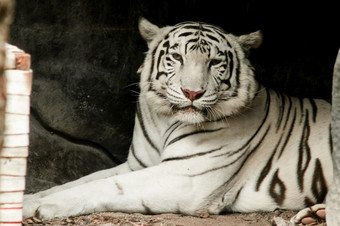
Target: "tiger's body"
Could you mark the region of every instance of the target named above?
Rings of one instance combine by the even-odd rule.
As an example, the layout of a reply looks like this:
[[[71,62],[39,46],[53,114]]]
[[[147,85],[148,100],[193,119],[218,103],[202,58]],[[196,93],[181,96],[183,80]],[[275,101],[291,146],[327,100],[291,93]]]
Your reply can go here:
[[[137,109],[133,139],[129,152],[127,162],[115,168],[98,172],[73,182],[25,197],[24,214],[27,217],[35,215],[46,219],[85,214],[101,211],[117,211],[151,213],[182,213],[191,215],[216,214],[226,211],[250,212],[255,211],[271,211],[278,208],[291,209],[299,209],[311,204],[323,202],[333,175],[332,168],[330,126],[330,104],[322,100],[293,98],[263,87],[255,81],[252,68],[246,57],[250,48],[259,46],[261,42],[261,34],[257,32],[238,37],[226,33],[218,27],[203,23],[187,22],[170,27],[159,28],[142,18],[139,29],[143,37],[148,43],[149,50],[141,70],[140,94]]]

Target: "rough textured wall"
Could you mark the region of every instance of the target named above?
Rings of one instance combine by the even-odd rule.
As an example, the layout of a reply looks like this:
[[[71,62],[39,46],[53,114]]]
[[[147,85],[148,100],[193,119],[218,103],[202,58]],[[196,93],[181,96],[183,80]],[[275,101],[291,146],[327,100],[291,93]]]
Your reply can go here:
[[[125,160],[133,129],[135,105],[138,91],[136,83],[138,79],[136,72],[143,59],[143,53],[148,48],[137,32],[138,17],[143,16],[160,26],[177,23],[186,20],[194,20],[213,23],[235,34],[239,35],[262,29],[265,36],[263,46],[252,53],[251,58],[255,67],[258,79],[265,84],[292,95],[302,95],[330,99],[331,89],[332,69],[340,38],[332,24],[336,21],[332,14],[337,7],[312,3],[316,5],[296,5],[296,3],[278,2],[274,5],[262,4],[250,0],[240,1],[229,1],[220,5],[222,1],[174,0],[165,1],[153,0],[146,1],[140,0],[112,1],[74,0],[70,1],[56,0],[17,0],[15,19],[11,31],[11,42],[32,55],[32,66],[34,73],[31,114],[31,127],[30,150],[27,187],[28,192],[39,190],[74,179],[97,170],[114,166]]]
[[[125,160],[134,120],[133,114],[136,94],[129,91],[137,88],[132,84],[139,80],[135,72],[142,61],[144,47],[135,30],[119,13],[121,8],[116,1],[68,1],[22,1],[18,0],[15,20],[11,33],[12,41],[32,55],[32,67],[34,71],[34,82],[31,100],[31,130],[29,163],[27,181],[27,190],[31,191],[66,182],[100,169],[111,167]]]

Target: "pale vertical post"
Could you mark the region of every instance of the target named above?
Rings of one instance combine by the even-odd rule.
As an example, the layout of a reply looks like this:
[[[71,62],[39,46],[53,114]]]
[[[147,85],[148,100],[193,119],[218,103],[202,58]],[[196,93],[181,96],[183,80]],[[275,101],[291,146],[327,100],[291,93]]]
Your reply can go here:
[[[330,191],[327,196],[326,205],[326,217],[328,226],[340,226],[340,49],[339,49],[337,58],[335,63],[333,77],[332,102],[332,115],[331,130],[333,146],[333,170],[334,168],[333,180]]]
[[[29,147],[30,115],[30,100],[32,81],[32,71],[30,65],[31,60],[30,55],[14,46],[6,44],[6,58],[4,75],[6,82],[6,96],[5,119],[5,127],[3,135],[3,144],[0,155],[0,225],[12,225],[14,224],[21,225],[22,217],[22,208],[23,196],[25,188],[25,180],[27,165],[27,160]]]
[[[25,187],[25,179],[29,140],[29,131],[30,99],[32,80],[32,72],[30,69],[30,55],[14,46],[6,44],[8,37],[8,31],[12,13],[13,4],[13,0],[0,0],[0,225],[21,225],[22,219],[22,207],[23,195]]]

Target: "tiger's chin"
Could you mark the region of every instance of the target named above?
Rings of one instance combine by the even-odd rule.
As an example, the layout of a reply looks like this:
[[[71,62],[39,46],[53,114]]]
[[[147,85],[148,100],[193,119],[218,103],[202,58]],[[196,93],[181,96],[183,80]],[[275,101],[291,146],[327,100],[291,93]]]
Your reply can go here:
[[[206,119],[204,112],[203,112],[195,107],[193,106],[188,106],[188,107],[177,109],[174,110],[174,116],[176,119],[185,123],[192,124],[199,124],[207,120]]]

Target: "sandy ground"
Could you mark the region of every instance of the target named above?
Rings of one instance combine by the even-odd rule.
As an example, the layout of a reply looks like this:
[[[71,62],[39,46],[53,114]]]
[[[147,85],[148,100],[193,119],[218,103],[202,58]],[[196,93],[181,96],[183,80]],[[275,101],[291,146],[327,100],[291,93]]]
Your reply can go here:
[[[62,219],[54,219],[46,222],[36,218],[29,218],[24,220],[23,225],[98,225],[109,226],[113,225],[122,226],[185,226],[238,226],[274,226],[291,226],[289,219],[297,212],[291,211],[284,211],[278,210],[270,213],[257,213],[241,214],[237,213],[222,215],[213,215],[206,218],[201,218],[176,214],[145,215],[137,213],[130,214],[115,212],[109,212],[97,213],[84,216],[64,218]],[[325,226],[325,223],[314,224],[314,225]]]

